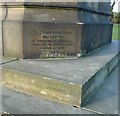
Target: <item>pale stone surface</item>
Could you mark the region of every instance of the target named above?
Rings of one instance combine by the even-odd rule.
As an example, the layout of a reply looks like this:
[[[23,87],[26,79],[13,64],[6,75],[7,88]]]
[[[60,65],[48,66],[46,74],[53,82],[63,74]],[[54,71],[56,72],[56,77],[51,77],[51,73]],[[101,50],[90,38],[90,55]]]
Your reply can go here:
[[[0,20],[0,56],[2,56],[2,25]]]
[[[2,89],[0,89],[0,114],[2,110]],[[0,67],[0,88],[2,85],[2,67]]]

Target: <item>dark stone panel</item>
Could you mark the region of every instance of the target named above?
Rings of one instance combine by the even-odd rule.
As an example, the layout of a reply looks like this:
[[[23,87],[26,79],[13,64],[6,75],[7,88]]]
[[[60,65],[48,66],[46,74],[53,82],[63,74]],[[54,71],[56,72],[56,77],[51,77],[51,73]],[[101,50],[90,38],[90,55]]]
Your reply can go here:
[[[24,58],[59,58],[76,57],[78,53],[79,55],[80,49],[80,42],[81,32],[80,34],[81,29],[79,25],[75,24],[63,23],[51,23],[43,22],[45,23],[35,22],[24,22],[23,25],[23,42],[24,54]]]
[[[96,49],[108,44],[109,43],[111,42],[112,38],[112,29],[113,25],[111,24],[84,24],[83,28],[82,29],[82,35],[81,39],[82,37],[81,41],[82,39],[81,46],[81,51],[84,51],[85,53],[85,54],[93,51],[96,50]]]
[[[102,15],[98,14],[91,13],[83,11],[79,11],[78,10],[77,15],[79,22],[86,24],[111,24],[109,16]]]

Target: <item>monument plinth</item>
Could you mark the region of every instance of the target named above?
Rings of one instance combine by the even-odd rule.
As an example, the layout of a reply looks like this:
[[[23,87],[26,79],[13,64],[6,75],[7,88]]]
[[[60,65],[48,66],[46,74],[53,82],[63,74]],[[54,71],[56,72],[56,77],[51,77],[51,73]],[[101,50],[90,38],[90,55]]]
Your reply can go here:
[[[88,2],[80,3],[75,2],[73,3],[54,3],[48,2],[44,3],[38,2],[21,2],[17,3],[13,2],[7,2],[5,6],[6,8],[6,17],[3,24],[4,50],[4,54],[5,56],[14,57],[19,59],[23,58],[42,58],[40,59],[46,58],[44,59],[51,58],[77,58],[81,56],[83,56],[111,42],[112,32],[112,25],[109,20],[110,13],[109,15],[109,13],[110,3],[86,3]]]
[[[111,42],[112,34],[112,25],[109,19],[110,13],[110,3],[108,2],[103,3],[99,2],[98,3],[76,2],[72,3],[72,2],[66,3],[68,2],[51,2],[51,0],[43,0],[49,2],[38,2],[41,0],[37,0],[37,2],[32,2],[28,1],[22,2],[7,2],[1,6],[5,7],[2,12],[4,12],[3,23],[3,29],[2,33],[3,37],[2,41],[3,45],[3,50],[4,56],[11,57],[16,57],[11,59],[3,59],[1,63],[3,75],[2,81],[4,86],[37,96],[43,97],[57,102],[71,104],[72,106],[79,107],[86,105],[102,84],[107,76],[111,73],[120,60],[120,51],[118,50],[118,46],[119,42],[115,41],[102,49],[96,50],[97,49],[104,46]],[[40,61],[39,59],[60,58],[77,58],[83,56],[91,52],[94,52],[86,57],[75,60],[64,60]],[[27,60],[18,60],[15,58],[22,59],[29,59]],[[37,59],[39,60],[31,60],[33,59]]]

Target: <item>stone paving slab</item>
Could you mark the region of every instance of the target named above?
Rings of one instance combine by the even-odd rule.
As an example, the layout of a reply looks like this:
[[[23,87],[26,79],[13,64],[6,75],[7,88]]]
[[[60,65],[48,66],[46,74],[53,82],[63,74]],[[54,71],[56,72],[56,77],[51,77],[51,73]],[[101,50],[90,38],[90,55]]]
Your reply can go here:
[[[119,100],[118,100],[119,98],[118,97],[119,93],[118,90],[119,92],[118,87],[119,85],[118,84],[120,80],[120,79],[117,78],[120,78],[120,62],[119,64],[105,81],[103,84],[103,85],[92,98],[89,102],[84,108],[86,108],[88,110],[99,112],[106,114],[118,114],[120,109],[118,109]]]
[[[51,102],[51,101],[40,98],[35,97],[25,94],[20,93],[10,89],[3,87],[2,90],[2,110],[8,112],[6,113],[15,114],[94,114],[94,113],[80,109],[77,109],[66,105],[60,104],[53,102]]]
[[[117,64],[120,58],[119,55],[118,45],[119,41],[113,41],[112,44],[107,45],[107,46],[96,51],[86,57],[78,59],[79,60],[50,60],[46,61],[38,60],[24,60],[16,61],[9,63],[3,65],[3,83],[7,86],[21,90],[24,92],[29,92],[35,95],[40,96],[60,102],[65,103],[71,104],[78,107],[85,105],[103,82],[106,76],[108,76],[113,69]]]

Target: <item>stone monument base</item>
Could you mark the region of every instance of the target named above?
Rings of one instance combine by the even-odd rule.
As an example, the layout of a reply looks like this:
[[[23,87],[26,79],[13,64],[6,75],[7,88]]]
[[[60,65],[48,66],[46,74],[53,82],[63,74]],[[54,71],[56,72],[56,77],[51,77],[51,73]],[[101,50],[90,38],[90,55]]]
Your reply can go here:
[[[112,34],[112,25],[109,20],[109,16],[110,16],[109,12],[105,12],[109,10],[101,11],[101,7],[97,7],[97,9],[91,8],[89,4],[85,2],[85,5],[82,5],[82,3],[78,3],[81,5],[74,5],[75,3],[68,4],[67,6],[58,4],[59,5],[49,5],[51,4],[46,5],[38,3],[31,3],[5,3],[7,4],[2,6],[6,7],[4,9],[5,14],[6,12],[5,19],[3,25],[3,41],[4,39],[3,50],[4,56],[10,57],[14,57],[20,59],[34,59],[63,58],[77,58],[85,55],[111,42]],[[81,6],[84,6],[84,8],[82,7]]]

